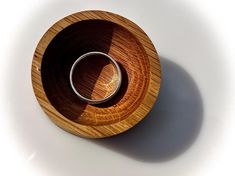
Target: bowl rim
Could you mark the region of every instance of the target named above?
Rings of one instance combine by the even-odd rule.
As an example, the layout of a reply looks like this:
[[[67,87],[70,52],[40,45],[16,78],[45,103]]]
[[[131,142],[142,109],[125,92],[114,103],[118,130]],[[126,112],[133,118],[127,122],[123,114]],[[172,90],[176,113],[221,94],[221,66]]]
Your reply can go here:
[[[131,21],[117,14],[110,12],[98,10],[85,10],[67,16],[58,21],[50,27],[40,40],[35,50],[32,61],[31,74],[31,79],[34,92],[38,102],[44,111],[48,116],[55,124],[68,132],[82,137],[93,138],[100,138],[112,136],[116,135],[125,131],[129,129],[134,126],[144,118],[145,118],[152,108],[156,101],[159,93],[161,82],[161,71],[160,60],[156,50],[152,42],[145,32],[137,25]],[[149,68],[150,76],[148,85],[146,93],[139,106],[126,118],[113,124],[94,126],[82,124],[77,123],[69,119],[64,116],[59,112],[55,108],[50,102],[47,97],[42,83],[41,74],[41,67],[42,59],[47,47],[56,35],[65,28],[75,23],[79,22],[84,20],[103,20],[111,22],[121,26],[133,34],[140,43],[145,51],[148,59],[149,59]]]

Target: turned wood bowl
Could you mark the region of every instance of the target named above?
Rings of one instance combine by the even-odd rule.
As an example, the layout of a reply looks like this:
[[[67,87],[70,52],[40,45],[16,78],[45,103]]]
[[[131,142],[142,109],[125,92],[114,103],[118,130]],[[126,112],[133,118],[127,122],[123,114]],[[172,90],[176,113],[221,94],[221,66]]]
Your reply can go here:
[[[142,29],[128,19],[112,13],[103,11],[83,11],[67,16],[56,23],[46,32],[37,45],[33,58],[32,65],[32,81],[34,92],[39,103],[50,119],[57,125],[70,133],[84,137],[95,138],[99,138],[111,136],[121,133],[129,129],[138,123],[149,113],[155,102],[160,88],[161,74],[159,57],[151,41]],[[117,63],[121,71],[122,79],[120,87],[118,91],[112,98],[105,102],[97,104],[91,104],[80,99],[73,90],[70,83],[70,75],[71,67],[78,58],[86,53],[95,51],[105,53],[114,59]],[[101,96],[101,89],[106,93],[113,89],[110,83],[115,76],[115,71],[112,64],[105,61],[99,58],[93,58],[93,60],[83,64],[78,70],[74,79],[78,86],[78,90],[82,91],[87,96],[91,98],[96,98]],[[83,80],[80,79],[83,74]]]

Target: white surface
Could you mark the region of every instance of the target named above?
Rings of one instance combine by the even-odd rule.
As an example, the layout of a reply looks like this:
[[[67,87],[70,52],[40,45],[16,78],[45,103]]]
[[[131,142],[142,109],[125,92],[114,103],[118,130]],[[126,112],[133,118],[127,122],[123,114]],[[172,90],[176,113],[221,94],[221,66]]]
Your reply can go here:
[[[0,16],[1,22],[0,35],[1,39],[0,50],[1,67],[0,72],[0,139],[1,143],[0,154],[0,175],[52,175],[71,175],[111,175],[116,176],[125,175],[166,176],[170,175],[193,176],[208,176],[235,175],[233,167],[235,162],[235,115],[234,109],[235,101],[235,84],[234,80],[235,72],[235,51],[234,44],[235,38],[234,9],[235,5],[234,1],[198,0],[161,0],[130,1],[120,0],[99,1],[33,0],[17,1],[9,0],[0,3]],[[37,103],[32,90],[30,78],[31,61],[34,50],[40,38],[53,23],[65,16],[84,9],[100,9],[115,12],[132,20],[143,28],[152,40],[156,47],[162,59],[163,83],[159,100],[149,118],[132,130],[121,136],[105,140],[88,140],[73,136],[60,129],[50,122]]]

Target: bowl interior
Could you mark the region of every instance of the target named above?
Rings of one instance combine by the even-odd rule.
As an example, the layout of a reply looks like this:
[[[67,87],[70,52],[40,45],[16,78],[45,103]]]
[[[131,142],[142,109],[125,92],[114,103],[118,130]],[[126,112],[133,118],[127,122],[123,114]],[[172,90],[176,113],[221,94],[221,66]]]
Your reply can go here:
[[[104,99],[112,95],[116,90],[118,86],[119,80],[120,79],[118,73],[117,69],[110,59],[106,56],[99,54],[92,54],[94,55],[89,55],[84,58],[83,59],[78,61],[75,66],[72,73],[72,82],[77,92],[82,96],[88,99],[93,100],[99,100]]]
[[[133,34],[123,27],[115,23],[109,21],[99,20],[85,20],[73,24],[64,29],[55,36],[48,46],[43,56],[41,67],[41,76],[44,90],[50,103],[63,115],[74,122],[86,125],[105,125],[114,123],[123,120],[136,110],[146,94],[149,83],[150,74],[149,69],[149,60],[143,47]],[[101,104],[95,105],[88,104],[80,100],[71,88],[69,78],[70,69],[77,58],[86,53],[93,51],[98,51],[106,53],[116,60],[121,69],[122,75],[122,83],[119,91],[113,98],[106,102]],[[101,81],[97,75],[105,73],[104,65],[106,64],[98,61],[93,65],[97,64],[101,65],[102,69],[96,70],[96,74],[92,74],[94,83]],[[85,93],[88,96],[98,96],[91,93],[94,92],[95,87],[93,83],[93,89],[91,84],[89,92]],[[107,69],[112,70],[112,69],[108,63],[107,64]]]

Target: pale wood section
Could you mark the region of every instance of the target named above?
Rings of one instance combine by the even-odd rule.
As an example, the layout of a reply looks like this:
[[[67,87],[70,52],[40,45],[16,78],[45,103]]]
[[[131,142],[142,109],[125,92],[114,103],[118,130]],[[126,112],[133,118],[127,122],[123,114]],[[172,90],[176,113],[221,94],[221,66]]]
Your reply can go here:
[[[56,23],[45,33],[37,46],[33,57],[31,74],[33,87],[36,96],[39,103],[50,119],[57,125],[68,132],[84,137],[95,138],[99,138],[111,136],[121,133],[129,129],[138,123],[148,114],[155,102],[159,93],[161,78],[161,71],[159,58],[153,44],[143,30],[134,23],[127,19],[113,13],[101,11],[83,11],[71,15],[64,18]],[[92,50],[100,51],[108,54],[118,62],[123,75],[123,80],[121,88],[117,95],[104,104],[96,105],[87,104],[78,99],[68,83],[69,79],[67,74],[73,63],[80,55]],[[102,95],[96,90],[101,90],[101,87],[92,90],[92,85],[88,81],[89,91],[85,94],[98,95]],[[96,78],[90,80],[94,82],[94,87],[96,87],[95,83],[100,83],[103,78],[101,75]],[[109,78],[105,72],[103,72],[107,79]],[[109,71],[112,68],[105,68]]]

